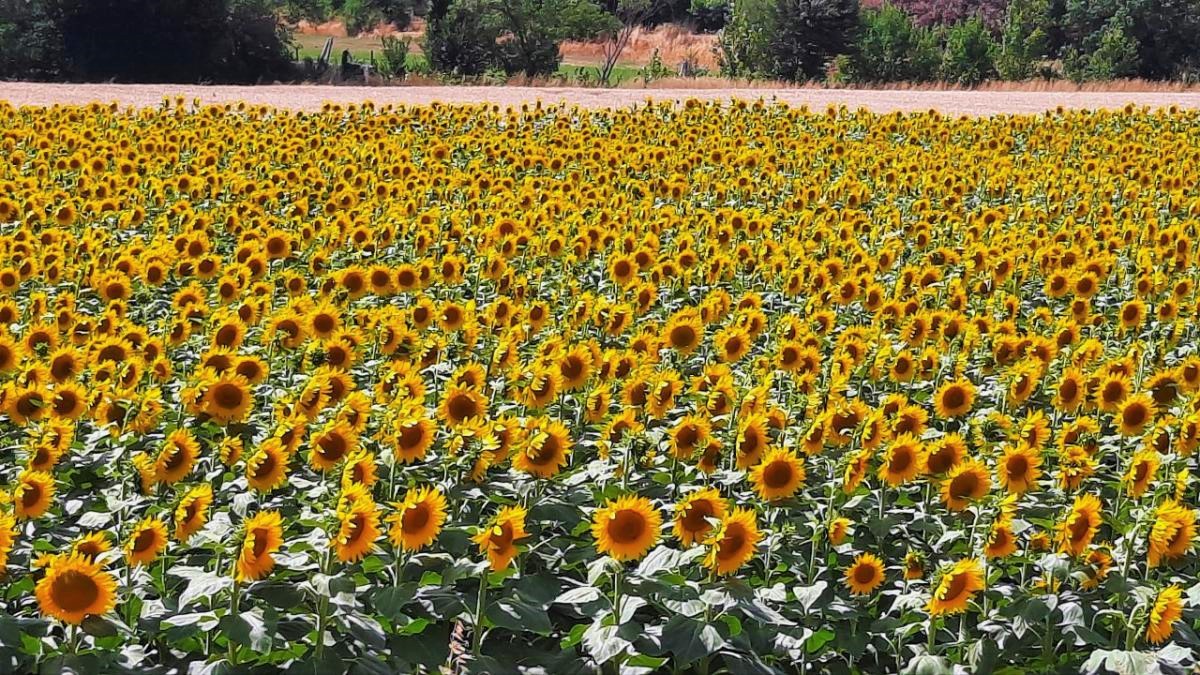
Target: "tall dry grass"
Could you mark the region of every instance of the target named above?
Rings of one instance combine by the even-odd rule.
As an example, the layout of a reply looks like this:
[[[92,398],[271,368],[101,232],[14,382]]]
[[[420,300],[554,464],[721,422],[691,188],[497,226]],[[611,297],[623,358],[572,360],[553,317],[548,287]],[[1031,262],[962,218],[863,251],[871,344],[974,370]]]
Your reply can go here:
[[[675,24],[665,24],[651,29],[636,28],[627,47],[621,55],[619,64],[643,66],[650,62],[656,49],[663,64],[672,69],[685,60],[711,70],[717,68],[716,53],[716,36],[711,34],[697,34],[686,26]],[[565,63],[587,65],[604,62],[603,41],[566,41],[561,46],[560,51]]]

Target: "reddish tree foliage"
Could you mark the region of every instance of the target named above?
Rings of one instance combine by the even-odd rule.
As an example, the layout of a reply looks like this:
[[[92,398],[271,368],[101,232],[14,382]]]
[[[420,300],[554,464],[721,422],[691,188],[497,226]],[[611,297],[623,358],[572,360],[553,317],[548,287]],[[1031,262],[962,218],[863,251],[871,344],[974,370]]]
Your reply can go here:
[[[1002,21],[1009,0],[891,0],[894,4],[908,12],[919,25],[950,25],[979,14],[988,26],[994,28],[998,27]]]

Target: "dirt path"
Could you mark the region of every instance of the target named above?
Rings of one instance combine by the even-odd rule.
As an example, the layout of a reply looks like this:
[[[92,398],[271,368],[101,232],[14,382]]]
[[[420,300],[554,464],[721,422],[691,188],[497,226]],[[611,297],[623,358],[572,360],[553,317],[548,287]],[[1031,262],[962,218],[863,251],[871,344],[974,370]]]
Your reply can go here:
[[[950,114],[1037,113],[1060,106],[1068,108],[1119,108],[1129,103],[1140,106],[1200,108],[1200,92],[1001,92],[979,91],[881,91],[813,89],[615,89],[495,87],[366,87],[286,85],[248,87],[224,86],[0,83],[0,101],[6,100],[16,105],[80,104],[115,101],[124,106],[150,107],[159,105],[164,97],[181,95],[208,103],[243,102],[314,111],[327,102],[346,104],[371,100],[377,104],[479,103],[483,102],[512,105],[541,101],[546,104],[565,102],[590,108],[625,107],[653,100],[678,101],[689,99],[774,99],[795,106],[806,105],[818,111],[832,104],[869,108],[877,112],[935,110]]]

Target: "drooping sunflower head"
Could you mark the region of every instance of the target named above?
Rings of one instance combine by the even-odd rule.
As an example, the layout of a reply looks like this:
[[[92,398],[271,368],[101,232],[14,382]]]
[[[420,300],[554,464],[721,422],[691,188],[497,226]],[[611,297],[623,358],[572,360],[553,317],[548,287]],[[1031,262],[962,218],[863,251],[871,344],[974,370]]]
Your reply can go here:
[[[242,543],[235,565],[235,577],[240,581],[251,581],[260,579],[269,574],[276,564],[272,554],[278,551],[283,542],[283,530],[282,519],[278,511],[262,511],[252,516],[245,522]]]
[[[1172,585],[1161,590],[1156,597],[1150,609],[1145,636],[1148,641],[1154,644],[1160,644],[1167,641],[1171,636],[1174,630],[1174,625],[1182,616],[1183,607],[1182,590],[1177,585]]]
[[[501,509],[488,525],[475,534],[472,540],[479,546],[480,552],[487,555],[492,571],[499,571],[506,568],[516,556],[519,551],[516,542],[529,536],[525,529],[526,509],[519,506],[508,506]]]
[[[706,542],[709,549],[704,562],[705,566],[718,575],[726,575],[734,572],[745,564],[753,557],[762,536],[758,528],[754,511],[737,507],[721,521],[721,525]]]
[[[936,583],[930,600],[927,605],[927,610],[933,616],[940,616],[957,614],[965,611],[973,595],[984,588],[984,576],[981,564],[976,559],[966,559],[955,563],[942,571]]]
[[[723,519],[727,511],[727,503],[716,488],[707,488],[690,493],[676,505],[673,526],[673,532],[684,546],[690,546],[705,539],[707,535],[714,527],[714,522]]]

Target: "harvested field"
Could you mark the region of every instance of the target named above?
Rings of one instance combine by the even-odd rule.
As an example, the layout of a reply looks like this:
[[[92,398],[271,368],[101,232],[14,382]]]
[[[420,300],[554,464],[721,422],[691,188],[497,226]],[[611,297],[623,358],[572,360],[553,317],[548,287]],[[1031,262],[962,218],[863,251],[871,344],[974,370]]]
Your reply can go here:
[[[1200,91],[952,91],[743,88],[674,88],[604,89],[549,87],[420,86],[362,87],[301,85],[223,86],[8,83],[0,83],[0,99],[18,105],[86,104],[92,102],[116,102],[123,106],[157,107],[165,97],[181,95],[208,103],[244,102],[292,109],[319,110],[326,102],[345,104],[373,101],[377,104],[417,105],[438,102],[452,104],[491,102],[505,106],[538,102],[549,104],[563,102],[588,108],[620,108],[651,100],[678,101],[690,99],[767,99],[820,110],[830,105],[865,107],[876,112],[938,110],[948,114],[984,115],[1002,113],[1037,113],[1060,106],[1075,109],[1119,108],[1131,103],[1136,106],[1200,108]]]

